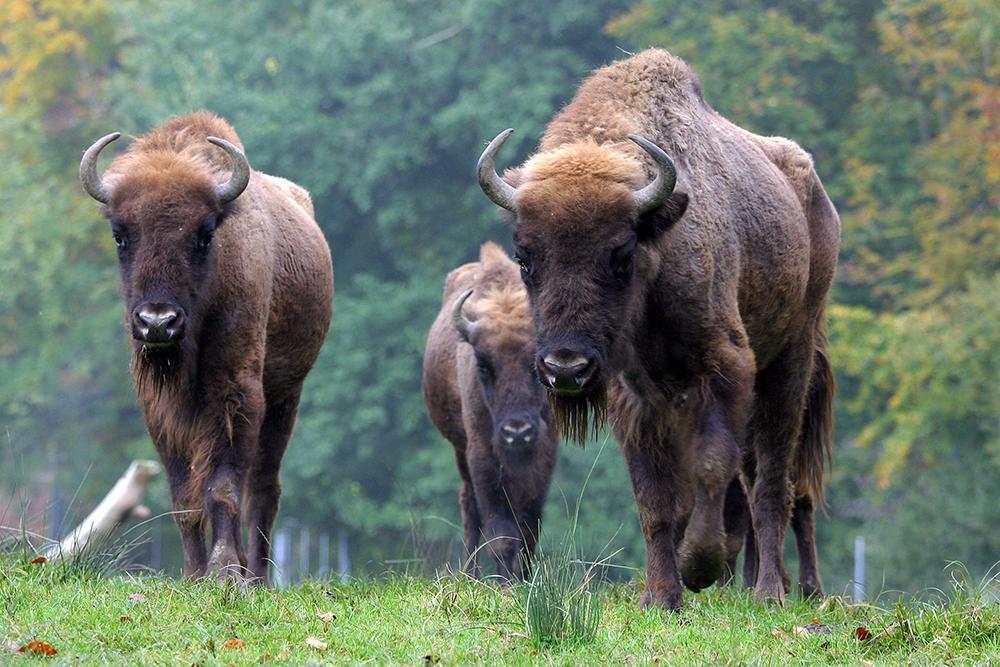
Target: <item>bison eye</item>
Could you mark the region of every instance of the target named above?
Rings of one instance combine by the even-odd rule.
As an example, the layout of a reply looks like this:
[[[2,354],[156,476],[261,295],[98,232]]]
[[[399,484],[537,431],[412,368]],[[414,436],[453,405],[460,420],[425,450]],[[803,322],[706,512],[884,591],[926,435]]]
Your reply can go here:
[[[207,250],[210,246],[213,240],[214,235],[214,231],[204,231],[198,234],[197,245],[199,250]]]
[[[477,356],[476,358],[477,370],[481,380],[485,382],[491,381],[493,376],[493,370],[491,364],[484,358]]]
[[[121,234],[117,232],[113,232],[113,238],[116,245],[119,250],[124,250],[127,245],[127,239]]]
[[[621,281],[626,281],[630,278],[632,270],[635,247],[635,240],[633,239],[617,248],[612,252],[611,259],[611,268],[615,278]]]

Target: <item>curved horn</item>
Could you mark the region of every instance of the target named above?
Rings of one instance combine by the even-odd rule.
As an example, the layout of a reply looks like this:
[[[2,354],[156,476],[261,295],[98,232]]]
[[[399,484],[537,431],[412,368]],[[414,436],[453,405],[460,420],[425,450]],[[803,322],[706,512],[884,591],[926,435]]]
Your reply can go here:
[[[508,128],[496,136],[483,152],[478,162],[477,167],[479,182],[483,191],[489,199],[499,206],[513,212],[515,208],[516,189],[499,176],[495,168],[495,158],[498,151],[513,132],[513,128]]]
[[[459,296],[454,305],[452,311],[452,321],[455,328],[465,341],[469,341],[475,330],[475,324],[464,316],[463,311],[464,304],[473,293],[474,289],[468,289]]]
[[[112,193],[109,187],[103,182],[102,178],[97,172],[97,158],[101,151],[110,143],[116,140],[121,136],[120,132],[114,132],[101,138],[85,151],[80,164],[79,174],[81,182],[86,192],[97,201],[107,204],[111,197]]]
[[[658,173],[653,181],[641,189],[635,192],[634,199],[640,215],[658,207],[667,200],[673,192],[676,184],[676,170],[672,159],[658,146],[652,142],[637,135],[629,134],[628,138],[638,145],[651,156],[658,166]]]
[[[220,204],[226,204],[237,198],[247,187],[250,177],[250,166],[244,154],[234,145],[228,141],[214,136],[210,136],[206,139],[211,143],[223,149],[229,156],[232,163],[232,175],[227,183],[216,185],[216,195]]]

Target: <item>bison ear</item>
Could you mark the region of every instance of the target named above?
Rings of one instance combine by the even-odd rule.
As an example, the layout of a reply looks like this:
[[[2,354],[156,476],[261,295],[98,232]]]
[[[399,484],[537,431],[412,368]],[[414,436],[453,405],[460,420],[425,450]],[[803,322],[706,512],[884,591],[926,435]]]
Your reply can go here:
[[[656,241],[661,235],[672,227],[685,213],[688,203],[688,194],[681,192],[675,191],[668,200],[658,207],[640,216],[637,232],[638,242],[645,242]]]

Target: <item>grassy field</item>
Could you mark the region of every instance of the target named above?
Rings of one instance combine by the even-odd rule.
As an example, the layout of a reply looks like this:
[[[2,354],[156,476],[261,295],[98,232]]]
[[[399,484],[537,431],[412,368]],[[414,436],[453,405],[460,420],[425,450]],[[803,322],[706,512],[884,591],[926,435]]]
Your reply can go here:
[[[461,577],[428,578],[393,576],[347,584],[313,581],[286,590],[243,589],[210,581],[188,583],[151,575],[101,575],[72,564],[31,563],[28,557],[0,557],[0,664],[13,662],[210,665],[276,663],[477,664],[903,664],[987,664],[1000,662],[1000,611],[994,593],[980,585],[960,584],[935,600],[855,606],[833,596],[821,602],[794,601],[781,608],[756,605],[746,593],[737,589],[712,590],[686,596],[687,608],[677,613],[637,610],[638,584],[599,587],[600,622],[590,638],[543,641],[531,636],[526,626],[525,595]],[[57,653],[47,658],[17,651],[33,641],[49,644]],[[42,653],[49,649],[41,643],[31,645]]]

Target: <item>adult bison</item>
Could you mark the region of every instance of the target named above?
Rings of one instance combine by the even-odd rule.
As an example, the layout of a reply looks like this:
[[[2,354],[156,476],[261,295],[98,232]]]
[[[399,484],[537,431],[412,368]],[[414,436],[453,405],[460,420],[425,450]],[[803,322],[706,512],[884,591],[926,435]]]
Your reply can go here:
[[[514,244],[531,303],[538,346],[536,370],[553,395],[558,425],[579,441],[607,414],[626,455],[647,547],[648,575],[642,605],[681,606],[682,582],[696,591],[719,578],[726,555],[722,513],[727,489],[743,460],[759,557],[754,592],[758,599],[784,600],[782,548],[792,505],[789,476],[797,460],[802,483],[821,484],[824,447],[829,438],[832,379],[825,352],[824,306],[835,269],[840,221],[814,170],[810,156],[789,139],[759,137],[728,122],[704,101],[699,80],[683,61],[661,50],[651,50],[596,71],[548,126],[536,155],[501,178],[494,169],[495,155],[511,131],[496,137],[480,158],[479,177],[483,190],[496,204],[512,212]]]
[[[486,545],[496,558],[500,576],[518,578],[534,550],[541,526],[542,512],[557,456],[558,437],[544,388],[537,381],[534,369],[535,347],[527,298],[516,267],[499,246],[489,242],[481,247],[480,262],[467,264],[451,272],[446,279],[443,305],[430,331],[424,359],[423,390],[428,412],[437,429],[452,443],[461,480],[460,501],[465,541],[465,569],[478,575],[477,554],[481,533],[486,537]]]
[[[148,430],[166,469],[184,550],[184,576],[254,577],[266,582],[271,530],[279,501],[279,466],[295,421],[302,384],[321,347],[330,322],[333,283],[330,251],[316,222],[308,192],[289,181],[251,170],[234,129],[225,121],[207,112],[172,119],[132,143],[126,152],[114,160],[102,178],[96,169],[98,154],[118,133],[99,139],[83,156],[79,174],[85,190],[103,205],[117,246],[127,328],[134,345],[133,375]],[[242,545],[241,509],[245,510],[249,536],[249,559]],[[211,549],[207,552],[204,533],[210,519],[212,532]]]

